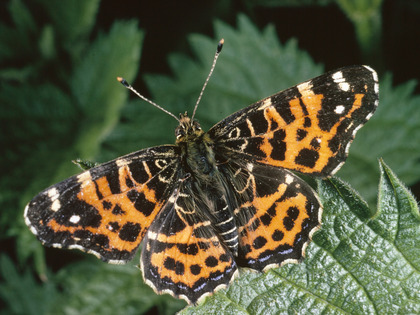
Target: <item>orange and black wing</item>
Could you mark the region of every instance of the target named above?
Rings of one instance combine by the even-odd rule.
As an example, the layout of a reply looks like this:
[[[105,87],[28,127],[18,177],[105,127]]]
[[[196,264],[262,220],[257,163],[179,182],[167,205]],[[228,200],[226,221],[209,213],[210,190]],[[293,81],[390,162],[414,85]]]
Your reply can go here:
[[[209,130],[208,134],[215,143],[215,151],[222,155],[221,162],[228,156],[240,159],[288,169],[322,177],[333,175],[343,164],[348,154],[349,147],[356,133],[373,114],[378,104],[378,80],[376,72],[368,66],[352,66],[330,72],[266,98],[224,119]]]
[[[145,282],[153,288],[158,293],[168,293],[175,297],[184,299],[189,303],[196,303],[200,301],[206,296],[221,288],[226,287],[234,278],[238,271],[232,252],[221,242],[210,220],[201,214],[203,209],[199,209],[197,200],[205,197],[193,195],[191,189],[185,188],[186,185],[193,185],[191,181],[185,181],[174,191],[167,204],[151,225],[146,235],[142,246],[141,267]]]
[[[264,270],[285,264],[299,262],[303,257],[307,246],[314,232],[320,227],[322,214],[322,207],[314,190],[304,181],[290,171],[283,169],[260,164],[247,163],[241,167],[229,166],[233,174],[230,178],[232,188],[236,193],[239,205],[234,211],[234,216],[237,223],[239,236],[239,251],[236,259],[239,266],[251,268],[257,270]]]
[[[139,151],[100,165],[63,181],[46,189],[29,202],[25,210],[25,221],[35,235],[47,246],[79,249],[93,254],[105,261],[112,263],[126,262],[132,258],[150,225],[166,203],[175,186],[180,166],[178,149],[173,146],[160,146]]]

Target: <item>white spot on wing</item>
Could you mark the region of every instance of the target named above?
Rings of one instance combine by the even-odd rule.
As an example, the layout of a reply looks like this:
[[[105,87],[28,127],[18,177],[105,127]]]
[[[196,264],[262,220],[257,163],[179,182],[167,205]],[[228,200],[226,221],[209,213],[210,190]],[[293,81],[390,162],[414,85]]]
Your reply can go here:
[[[296,86],[301,95],[304,97],[310,96],[314,94],[312,90],[313,84],[312,86],[312,81],[306,81]]]
[[[345,131],[347,132],[354,124],[355,123],[351,122],[350,123],[347,127]]]
[[[373,112],[369,113],[366,117],[366,120],[368,120],[372,117],[374,113]]]
[[[353,131],[352,135],[355,136],[358,130],[364,126],[361,124],[362,125],[358,125]]]
[[[336,106],[336,107],[334,111],[336,114],[342,114],[344,112],[345,108],[343,105],[340,105]]]
[[[34,235],[38,235],[38,232],[34,226],[32,226],[32,224],[29,219],[28,217],[29,205],[29,204],[25,207],[24,216],[25,222],[28,227],[29,227],[31,231]]]
[[[89,171],[86,171],[82,173],[77,176],[78,182],[81,183],[88,181],[92,180],[91,179],[91,175]]]
[[[57,199],[55,200],[54,201],[51,206],[51,210],[55,212],[59,210],[61,208],[61,204],[59,200]]]
[[[56,188],[54,187],[47,191],[49,197],[52,199],[56,199],[57,198],[59,194]]]
[[[377,95],[379,92],[379,85],[380,84],[376,83],[374,85],[374,90]]]
[[[338,83],[340,82],[344,82],[343,73],[340,71],[335,72],[332,76],[332,77],[334,81],[334,82]]]
[[[148,239],[156,240],[157,238],[157,233],[150,231],[148,231],[147,235]]]
[[[123,158],[118,159],[116,161],[116,165],[119,167],[123,167],[129,164],[129,161]]]
[[[290,174],[286,174],[285,179],[286,184],[290,185],[293,181],[294,180],[292,176]]]
[[[77,224],[80,220],[81,219],[80,216],[76,215],[74,215],[70,217],[69,221],[72,223]]]
[[[344,91],[348,91],[350,90],[350,86],[349,83],[346,82],[344,76],[343,78],[343,73],[340,71],[336,71],[332,76],[333,79],[335,83],[337,83],[340,89]]]
[[[350,90],[350,86],[349,83],[346,82],[342,82],[338,84],[341,90],[345,91],[349,91]]]
[[[349,143],[351,142],[347,143],[345,150],[346,155],[350,154],[349,153],[349,151],[351,143]]]
[[[272,104],[271,97],[270,97],[266,99],[262,102],[262,103],[260,107],[259,106],[258,110],[264,110],[266,108],[271,106]]]

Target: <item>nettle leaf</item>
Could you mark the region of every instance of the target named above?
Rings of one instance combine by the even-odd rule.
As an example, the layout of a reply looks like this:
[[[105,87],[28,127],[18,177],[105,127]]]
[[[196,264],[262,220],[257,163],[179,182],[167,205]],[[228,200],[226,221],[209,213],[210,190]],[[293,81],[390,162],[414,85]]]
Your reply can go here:
[[[277,269],[273,269],[266,273],[245,272],[229,289],[220,291],[197,307],[187,307],[180,314],[208,314],[213,312],[228,314],[307,314],[333,313],[346,314],[409,314],[420,313],[420,215],[418,206],[414,198],[384,162],[380,161],[380,170],[379,201],[376,213],[372,213],[368,206],[350,186],[337,178],[318,182],[319,195],[324,207],[322,228],[314,236],[313,241],[308,247],[305,260],[299,265],[287,265]]]

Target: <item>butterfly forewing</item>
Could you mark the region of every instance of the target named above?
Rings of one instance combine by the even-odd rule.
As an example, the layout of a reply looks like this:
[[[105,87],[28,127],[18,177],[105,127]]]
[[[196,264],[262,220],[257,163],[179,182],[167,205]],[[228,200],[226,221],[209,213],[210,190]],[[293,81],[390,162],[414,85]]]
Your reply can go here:
[[[318,176],[329,176],[335,173],[342,165],[347,157],[350,145],[357,131],[372,115],[378,104],[378,86],[377,75],[371,68],[364,66],[353,66],[330,72],[264,99],[226,118],[209,130],[209,134],[215,141],[217,151],[251,161],[284,168]]]
[[[142,150],[119,158],[86,171],[48,188],[35,197],[28,205],[25,212],[26,223],[42,242],[49,246],[59,247],[76,248],[93,253],[105,261],[116,262],[122,262],[130,260],[135,253],[147,229],[166,202],[174,185],[179,167],[179,157],[174,146],[163,146]]]

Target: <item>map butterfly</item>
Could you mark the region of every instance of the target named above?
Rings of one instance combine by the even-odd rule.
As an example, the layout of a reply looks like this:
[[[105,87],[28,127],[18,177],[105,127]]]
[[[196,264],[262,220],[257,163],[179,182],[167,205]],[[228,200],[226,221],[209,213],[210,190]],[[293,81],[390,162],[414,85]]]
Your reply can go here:
[[[191,118],[185,113],[177,117],[140,95],[123,79],[119,78],[120,82],[143,98],[176,118],[180,125],[175,129],[176,143],[144,149],[89,169],[44,190],[31,200],[25,210],[25,223],[44,245],[63,248],[76,248],[92,254],[109,263],[124,263],[132,259],[141,242],[141,268],[145,282],[158,293],[167,293],[191,303],[197,303],[218,289],[228,286],[237,274],[239,266],[261,271],[301,260],[310,239],[321,223],[322,207],[315,191],[293,172],[322,177],[331,176],[339,170],[348,155],[350,145],[356,133],[373,114],[378,104],[378,78],[376,72],[368,66],[351,66],[327,73],[261,100],[229,116],[205,132],[194,118],[195,111],[223,45],[223,39],[219,44],[213,64]]]

